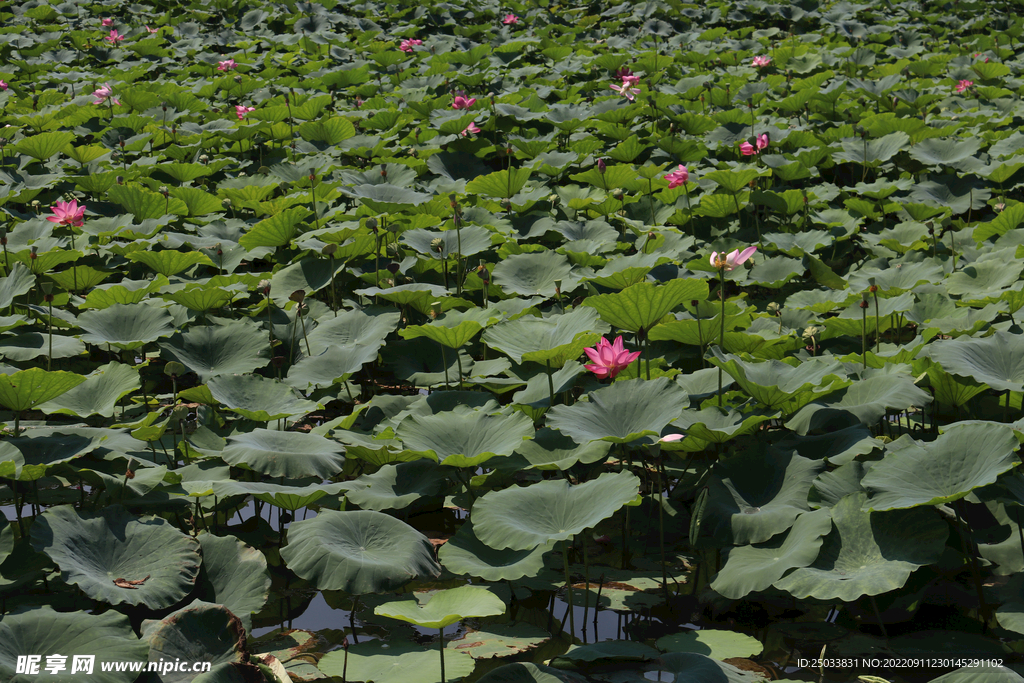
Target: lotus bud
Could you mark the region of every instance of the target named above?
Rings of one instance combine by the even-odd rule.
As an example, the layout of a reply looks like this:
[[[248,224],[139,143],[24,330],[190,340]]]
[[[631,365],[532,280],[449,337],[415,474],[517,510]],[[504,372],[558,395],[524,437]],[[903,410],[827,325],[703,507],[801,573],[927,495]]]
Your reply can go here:
[[[781,305],[777,302],[770,302],[767,306],[767,311],[775,316],[781,316]]]
[[[1005,203],[1001,202],[1000,202],[996,204],[995,203],[994,209],[998,212],[1002,212],[1005,208],[1006,207]]]
[[[480,264],[477,269],[477,273],[486,286],[489,282],[489,273],[486,267]]]
[[[371,217],[367,219],[366,224],[367,227],[376,234],[378,230],[378,222],[376,218]]]
[[[169,196],[169,190],[167,186],[163,185],[158,188],[158,192],[166,198]]]
[[[32,246],[30,250],[30,259],[34,260],[37,259],[37,255],[38,247],[36,246]]]
[[[873,284],[869,286],[868,291],[873,294],[877,292],[878,290],[878,286]]]
[[[393,275],[395,275],[399,272],[400,264],[393,262],[387,264],[386,269]]]
[[[559,196],[553,192],[547,199],[553,206],[557,206],[560,200]]]
[[[32,208],[38,212],[39,208],[41,204],[39,200],[33,200],[31,203]]]
[[[329,243],[322,248],[321,252],[325,255],[330,257],[337,252],[338,245],[334,243]]]
[[[215,246],[216,254],[218,256],[223,256],[223,253],[222,244],[218,242]],[[231,201],[229,200],[224,200],[227,201]]]
[[[167,111],[167,107],[165,102],[162,102],[161,105],[162,111],[165,112]]]
[[[385,165],[381,165],[380,174],[381,178],[387,178],[387,170]]]
[[[602,175],[606,173],[606,165],[603,159],[599,158],[596,163],[598,170]]]
[[[223,208],[226,209],[230,209],[232,206],[232,200],[229,198],[224,198],[221,203]]]
[[[125,140],[123,136],[119,136],[119,140],[118,144],[121,148],[123,150],[125,146]]]
[[[866,300],[862,300],[859,304],[860,308],[864,309],[868,308],[868,303]]]
[[[399,246],[394,243],[390,243],[387,248],[387,253],[390,257],[395,258],[399,258],[401,254]]]
[[[261,279],[258,284],[258,290],[262,292],[265,295],[269,296],[271,289],[271,285],[270,281],[266,279]]]
[[[555,290],[556,296],[561,296],[561,286],[562,280],[560,279],[556,279],[555,281],[554,279]]]
[[[289,300],[293,301],[301,305],[304,300],[305,296],[305,291],[301,289],[293,291],[289,297]]]
[[[697,300],[691,300],[690,305],[691,303],[691,307],[695,308],[696,310],[699,305],[699,301]]]
[[[0,228],[0,245],[4,246],[8,244],[7,233],[7,228],[3,227],[5,228]]]
[[[439,237],[431,240],[430,245],[431,251],[437,251],[438,253],[442,253],[444,248],[444,240]]]
[[[442,305],[440,301],[436,301],[431,303],[431,307],[429,315],[432,319],[437,319],[441,315],[442,311]]]
[[[45,282],[41,284],[41,288],[43,293],[43,298],[45,302],[49,303],[53,301],[54,297],[52,293],[53,283],[49,282]]]

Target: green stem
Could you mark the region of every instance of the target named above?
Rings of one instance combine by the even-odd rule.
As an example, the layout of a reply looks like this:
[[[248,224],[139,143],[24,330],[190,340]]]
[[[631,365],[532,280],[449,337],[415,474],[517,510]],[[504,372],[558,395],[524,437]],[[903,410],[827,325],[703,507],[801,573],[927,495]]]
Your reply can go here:
[[[573,642],[575,635],[575,629],[573,609],[573,599],[572,588],[569,569],[569,561],[568,557],[570,544],[567,539],[563,548],[563,560],[566,585],[566,593],[568,606],[570,625],[570,642]]]
[[[881,331],[879,319],[879,307],[878,300],[877,291],[873,292],[875,308],[876,326],[876,354],[880,354],[880,341]]]
[[[862,308],[862,369],[866,370],[866,351],[867,347],[866,338],[866,312],[867,310],[866,305]]]
[[[720,347],[724,354],[725,314],[725,290],[724,292],[725,280],[724,276],[725,268],[719,268],[720,288],[721,311],[720,332]],[[723,369],[719,365],[718,380],[718,404],[721,409],[723,403]]]
[[[550,361],[546,361],[546,370],[549,388],[549,407],[553,407],[555,403],[553,382],[552,369],[551,371]]]
[[[445,683],[446,679],[445,673],[444,650],[444,645],[443,626],[439,630],[439,643],[440,661],[441,683]]]

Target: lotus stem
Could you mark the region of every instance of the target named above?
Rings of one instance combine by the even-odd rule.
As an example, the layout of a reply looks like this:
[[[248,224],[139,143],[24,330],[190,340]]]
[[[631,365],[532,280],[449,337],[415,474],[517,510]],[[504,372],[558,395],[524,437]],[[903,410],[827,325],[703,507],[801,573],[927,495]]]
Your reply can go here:
[[[463,371],[459,349],[455,349],[456,357],[458,372],[458,388],[461,389],[462,388],[463,376],[464,376]]]
[[[357,610],[358,604],[358,598],[359,598],[358,594],[353,596],[353,602],[352,609],[350,612],[350,627],[352,631],[353,641],[354,643],[358,644],[358,639],[356,634],[355,625],[355,614]]]
[[[586,533],[584,531],[583,540],[584,578],[585,593],[584,594],[584,610],[582,622],[582,633],[584,644],[587,644],[587,638],[586,631],[589,602],[588,596],[589,592],[589,562],[588,541]],[[595,602],[595,615],[597,610],[597,605]],[[596,633],[595,635],[595,643],[596,641]]]
[[[443,626],[439,630],[439,643],[440,661],[441,683],[445,683],[446,679],[445,673],[444,650],[444,641]]]
[[[659,493],[658,507],[659,511],[659,543],[661,559],[663,582],[663,590],[665,595],[666,603],[668,605],[667,565],[666,562],[664,528],[664,502],[663,461],[659,458],[657,463],[658,494]]]
[[[867,351],[866,332],[866,319],[867,303],[865,299],[860,304],[862,311],[862,370],[866,370],[866,355]]]
[[[444,345],[441,345],[442,364],[444,368],[445,378],[445,384],[446,390],[450,390],[448,371],[448,369],[444,347]]]
[[[546,360],[546,370],[549,388],[549,407],[553,407],[555,403],[553,380],[552,372],[549,360]]]
[[[720,332],[720,346],[724,353],[725,317],[725,268],[719,268],[720,290],[721,311]],[[718,376],[718,405],[720,409],[723,405],[723,369],[719,365]]]
[[[979,612],[983,625],[983,632],[987,632],[988,627],[987,620],[988,609],[985,601],[975,554],[967,533],[966,525],[963,519],[961,512],[963,505],[962,500],[957,500],[954,504],[954,509],[957,520],[957,530],[960,536],[963,550],[968,559],[979,602]]]
[[[870,596],[870,601],[878,623],[879,627],[884,638],[888,638],[887,632],[879,611],[877,603],[874,594]]]
[[[335,273],[333,253],[329,255],[331,274],[329,284],[332,309],[335,317],[337,317],[337,308],[335,287],[334,285]]]
[[[649,342],[649,338],[645,331],[644,333],[644,346],[646,366],[646,378],[649,382],[651,379],[650,357]]]
[[[302,328],[303,336],[306,345],[307,351],[307,356],[312,356],[308,340],[306,328],[304,323],[304,319],[302,315],[302,304],[300,303],[297,309],[297,316],[299,319]]]
[[[568,539],[563,548],[563,561],[566,584],[566,590],[570,627],[570,642],[573,641],[575,634],[575,627],[573,609],[573,599],[572,588],[569,569],[569,560],[568,558],[570,543]]]

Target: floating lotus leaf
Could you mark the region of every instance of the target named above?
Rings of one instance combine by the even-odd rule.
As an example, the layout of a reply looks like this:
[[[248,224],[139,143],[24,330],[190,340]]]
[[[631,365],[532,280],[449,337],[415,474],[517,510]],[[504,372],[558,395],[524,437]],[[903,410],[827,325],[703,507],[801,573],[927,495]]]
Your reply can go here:
[[[396,680],[405,683],[442,683],[436,649],[427,649],[414,643],[372,641],[353,645],[348,648],[347,667],[345,661],[345,652],[339,649],[328,653],[319,661],[319,667],[322,672],[340,679],[344,672],[348,680],[370,683],[389,683]],[[467,676],[472,673],[476,665],[475,660],[467,654],[460,654],[445,657],[446,680],[450,680]]]
[[[272,477],[298,478],[315,476],[326,479],[340,472],[344,464],[343,447],[336,442],[314,434],[299,432],[285,432],[259,428],[252,431],[230,437],[221,455],[224,461],[234,465],[242,465]]]
[[[94,344],[108,344],[125,349],[136,349],[159,338],[171,335],[174,331],[174,322],[172,316],[164,309],[142,304],[115,304],[104,309],[84,312],[79,316],[78,323],[85,332],[81,337],[83,341]]]
[[[424,498],[430,498],[442,495],[446,491],[448,479],[454,477],[454,471],[447,467],[440,466],[432,459],[419,459],[413,461],[394,464],[385,464],[375,473],[361,476],[352,482],[345,495],[348,501],[359,508],[380,511],[392,509],[402,510],[408,508]]]
[[[77,679],[84,679],[97,683],[130,683],[138,677],[137,671],[117,671],[115,666],[105,667],[117,662],[146,662],[148,645],[137,638],[127,617],[112,610],[95,615],[81,611],[71,612],[57,612],[45,604],[25,612],[6,615],[0,623],[0,676],[11,683],[29,683],[46,676],[52,680],[69,681],[74,679],[66,674],[74,672]],[[24,675],[16,673],[19,658],[27,654],[43,654],[39,675]],[[58,677],[50,676],[44,671],[46,653],[67,655],[65,675]],[[76,657],[95,657],[91,672],[87,675],[84,668],[75,669]]]
[[[749,362],[731,354],[724,354],[715,346],[710,362],[722,368],[725,372],[733,377],[741,388],[759,402],[771,409],[780,409],[785,413],[792,412],[814,399],[852,384],[841,364],[833,360],[817,357],[791,364],[783,361],[773,360],[758,362]]]
[[[246,662],[245,631],[241,621],[224,606],[197,601],[170,614],[160,621],[148,620],[142,623],[142,640],[149,645],[149,662],[184,661],[195,663],[211,663],[211,672],[198,676],[187,666],[185,671],[172,671],[161,674],[160,680],[165,683],[190,683],[194,681],[238,681],[253,680],[253,674],[258,674],[256,667]],[[237,675],[245,671],[249,677]]]
[[[191,591],[195,583],[201,560],[198,543],[165,520],[154,516],[136,518],[119,506],[106,508],[98,513],[81,513],[69,505],[49,509],[31,526],[32,549],[46,554],[57,564],[66,583],[78,585],[85,594],[94,599],[111,604],[145,605],[151,609],[162,609],[175,604]]]
[[[539,295],[548,298],[555,296],[556,282],[561,282],[560,289],[564,295],[576,288],[582,277],[565,257],[553,251],[517,254],[507,257],[495,266],[493,272],[493,283],[503,289],[506,293],[527,296]]]
[[[160,344],[163,351],[198,375],[202,383],[219,375],[248,373],[265,365],[268,361],[269,342],[266,333],[252,325],[238,322],[219,325],[190,327],[187,331],[173,335],[168,341]]]
[[[559,670],[527,662],[508,664],[491,671],[480,679],[478,683],[565,683]]]
[[[339,512],[323,510],[314,519],[292,523],[289,532],[289,544],[280,551],[289,568],[299,576],[310,581],[320,590],[342,590],[351,594],[379,593],[396,590],[414,579],[436,577],[440,572],[429,540],[409,525],[386,514],[372,511]]]
[[[300,398],[291,387],[281,382],[255,375],[220,375],[210,380],[206,385],[212,398],[229,409],[251,420],[262,422],[305,414],[318,408],[318,404]]]
[[[852,494],[844,498],[831,509],[834,530],[827,535],[817,558],[810,566],[796,569],[773,585],[799,598],[812,597],[823,600],[851,602],[865,595],[878,595],[902,587],[915,569],[937,561],[942,553],[948,534],[948,526],[929,509],[903,510],[870,513],[862,510],[868,500],[866,492]]]
[[[749,635],[732,631],[713,629],[703,629],[661,637],[656,642],[656,646],[662,651],[679,653],[683,652],[698,653],[717,660],[733,658],[747,658],[761,653],[763,649],[762,643]]]
[[[660,321],[673,309],[685,301],[697,300],[702,301],[707,299],[709,292],[707,282],[702,280],[675,279],[665,283],[652,283],[644,282],[628,287],[617,293],[586,297],[583,304],[597,309],[602,319],[615,327],[631,331],[648,330]]]
[[[25,480],[36,480],[44,476],[49,467],[84,455],[102,446],[107,437],[103,436],[88,436],[70,433],[28,430],[25,436],[6,440],[0,443],[0,476]]]
[[[830,532],[832,527],[830,514],[826,509],[800,514],[790,529],[779,539],[773,539],[763,544],[741,546],[730,549],[726,562],[715,577],[711,585],[716,592],[730,599],[741,599],[752,593],[766,590],[793,568],[810,566],[818,556],[823,537]],[[675,647],[666,647],[659,639],[658,647],[666,650],[683,651]],[[724,655],[728,657],[756,655],[757,652]],[[706,655],[721,658],[711,652],[703,651]]]
[[[980,338],[961,337],[950,341],[939,341],[930,345],[920,354],[930,358],[941,366],[948,373],[972,379],[1000,391],[1024,391],[1024,339],[1020,335],[997,331],[991,336]]]
[[[655,649],[643,643],[624,640],[607,640],[591,644],[575,647],[559,657],[570,661],[593,662],[619,662],[626,661],[635,662],[656,659],[660,653]]]
[[[199,583],[201,594],[207,602],[223,605],[240,620],[247,634],[251,629],[252,614],[261,610],[267,602],[271,581],[266,559],[262,552],[233,537],[220,537],[205,532],[198,536],[202,551],[203,561]]]
[[[627,472],[601,474],[597,479],[575,486],[562,481],[547,480],[522,488],[515,487],[491,492],[478,499],[473,507],[474,531],[477,537],[488,546],[498,549],[524,550],[569,538],[611,516],[623,506],[634,499],[639,489],[639,479]]]
[[[551,639],[551,634],[542,629],[524,622],[511,624],[489,624],[478,629],[467,627],[463,636],[446,642],[446,649],[468,654],[475,659],[489,659],[512,656],[534,649]]]
[[[284,665],[288,676],[294,681],[312,681],[328,678],[315,666],[319,656],[317,652],[326,643],[322,637],[307,630],[287,629],[270,633],[258,639],[249,641],[254,653],[271,655]],[[279,683],[288,683],[285,679]]]
[[[375,607],[374,614],[412,623],[421,627],[442,629],[465,618],[493,616],[504,614],[506,607],[505,603],[492,592],[483,587],[466,585],[456,588],[441,590],[434,593],[423,603],[414,600],[389,602]]]
[[[602,334],[608,333],[610,327],[599,320],[597,312],[590,308],[580,307],[562,315],[545,318],[526,316],[510,321],[497,324],[484,332],[483,341],[488,346],[508,355],[515,363],[521,363],[525,360],[549,364],[555,368],[561,368],[567,361],[578,359],[582,354],[585,347],[595,345]]]
[[[860,484],[873,494],[866,508],[873,511],[938,505],[959,500],[975,489],[995,482],[999,475],[1013,468],[1019,462],[1016,453],[1019,443],[1010,425],[991,422],[955,423],[934,441],[920,443],[906,436],[888,445],[884,459],[873,465]]]
[[[578,443],[584,444],[593,440],[605,440],[614,443],[628,443],[646,436],[659,436],[668,423],[679,417],[688,404],[687,394],[675,384],[664,377],[649,381],[641,379],[619,381],[591,393],[588,401],[581,401],[571,406],[557,405],[548,412],[547,425],[569,436]]]
[[[467,521],[460,528],[456,535],[449,539],[438,551],[438,558],[442,565],[454,574],[467,575],[490,581],[516,580],[526,576],[536,576],[544,567],[543,556],[553,548],[554,543],[545,543],[530,549],[516,550],[509,549],[497,550],[481,542],[474,533],[471,522]]]
[[[13,302],[15,297],[27,294],[35,286],[35,276],[27,266],[19,262],[12,266],[7,276],[0,279],[0,308],[8,308]]]
[[[867,426],[874,426],[890,410],[903,411],[912,408],[922,408],[932,401],[930,394],[916,386],[913,378],[907,375],[891,374],[869,377],[836,392],[824,400],[813,402],[804,406],[786,423],[787,427],[802,435],[819,428],[835,417],[834,413],[848,413]]]
[[[109,418],[113,416],[115,406],[123,397],[140,388],[140,373],[135,368],[115,362],[100,367],[85,378],[85,381],[54,399],[42,404],[39,409],[48,414],[57,414],[61,413],[84,417],[99,415]]]
[[[766,453],[751,451],[738,454],[717,466],[710,483],[709,497],[702,524],[715,536],[735,545],[764,542],[789,528],[801,513],[808,511],[807,494],[814,479],[824,468],[824,463],[801,457],[788,452],[770,450]]]
[[[661,668],[675,674],[674,683],[749,683],[752,675],[724,662],[720,662],[698,653],[687,653],[669,652],[660,658]]]
[[[521,413],[501,414],[489,414],[481,410],[474,410],[466,406],[457,406],[455,410],[429,415],[409,415],[399,424],[396,434],[406,448],[431,454],[439,458],[442,464],[454,467],[475,467],[498,455],[509,455],[535,432],[532,420]]]

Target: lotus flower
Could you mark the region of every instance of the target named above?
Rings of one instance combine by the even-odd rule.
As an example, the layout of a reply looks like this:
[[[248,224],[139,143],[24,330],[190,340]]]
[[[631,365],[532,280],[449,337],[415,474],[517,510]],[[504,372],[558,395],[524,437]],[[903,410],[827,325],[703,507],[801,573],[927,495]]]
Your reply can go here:
[[[609,343],[603,336],[595,347],[583,349],[593,363],[583,367],[594,373],[598,379],[613,378],[640,356],[640,352],[629,352],[624,349],[621,335],[615,339],[614,343]]]
[[[757,246],[749,246],[741,252],[737,249],[726,255],[724,252],[720,255],[714,251],[710,257],[710,264],[717,269],[731,271],[748,260],[757,250]]]
[[[81,227],[84,222],[85,205],[79,206],[74,198],[71,202],[66,202],[58,201],[52,208],[53,215],[46,217],[48,221],[62,225],[67,226]]]
[[[664,178],[669,181],[669,190],[687,184],[689,175],[687,167],[683,165],[679,165],[677,170],[665,175]]]
[[[755,56],[752,61],[752,66],[761,68],[769,65],[771,61],[770,57],[763,55]]]
[[[221,61],[218,62],[217,71],[227,71],[235,69],[237,67],[237,63],[232,59]]]
[[[970,80],[960,80],[955,88],[956,93],[961,93],[970,88],[974,86],[974,82]]]
[[[0,80],[0,91],[4,91],[8,89],[9,85],[5,82],[2,80]]]
[[[616,71],[616,76],[621,80],[625,81],[627,77],[634,77],[632,72],[630,68],[626,67],[622,67]]]
[[[472,134],[477,134],[481,132],[479,128],[476,126],[475,121],[469,124],[461,133],[462,136],[466,136]]]
[[[766,133],[756,137],[756,147],[750,143],[746,141],[740,144],[740,150],[743,155],[748,156],[759,154],[761,150],[767,148],[769,144],[769,135]]]
[[[103,18],[101,22],[102,26],[107,27],[112,26],[113,24],[113,19],[111,18]]]
[[[97,98],[93,103],[98,105],[106,103],[108,98],[112,98],[113,92],[112,88],[107,82],[102,87],[93,92],[92,95]],[[118,105],[122,104],[115,98],[113,98],[113,103]]]
[[[150,26],[146,25],[145,28],[146,31],[151,34],[156,34],[159,32],[159,28],[154,29],[149,27]]]
[[[423,44],[423,41],[419,39],[407,39],[402,41],[399,47],[401,51],[409,53],[413,52],[413,47]]]
[[[110,45],[115,45],[120,42],[124,41],[125,37],[124,35],[118,33],[117,29],[112,29],[109,35],[104,38],[106,40],[112,44]]]
[[[235,105],[236,113],[238,120],[242,120],[245,118],[246,114],[255,110],[255,107],[249,107],[242,105]]]
[[[452,108],[458,110],[471,108],[476,102],[476,98],[470,98],[468,99],[462,95],[456,95],[453,100]]]
[[[610,88],[614,90],[631,101],[635,101],[635,95],[641,92],[639,88],[631,87],[630,83],[624,79],[622,85],[611,85]]]
[[[519,18],[514,14],[509,13],[503,17],[502,22],[505,25],[513,25],[519,23]]]

